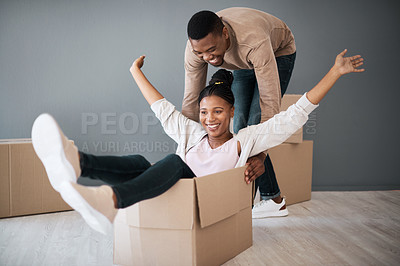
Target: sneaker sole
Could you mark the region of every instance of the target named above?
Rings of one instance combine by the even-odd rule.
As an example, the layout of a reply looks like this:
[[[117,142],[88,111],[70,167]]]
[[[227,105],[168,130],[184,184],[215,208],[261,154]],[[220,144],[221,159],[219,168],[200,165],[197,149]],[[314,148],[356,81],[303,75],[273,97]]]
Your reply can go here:
[[[288,216],[288,214],[289,214],[287,209],[282,210],[277,212],[261,213],[253,213],[252,215],[252,219],[259,219],[273,217],[281,217]]]
[[[108,219],[108,218],[93,208],[71,184],[70,182],[65,182],[61,184],[61,195],[64,200],[73,208],[80,213],[82,217],[89,226],[93,229],[105,235],[109,235],[112,233],[113,229],[112,223]]]
[[[69,181],[76,183],[76,178],[74,169],[65,156],[62,138],[57,123],[51,115],[47,114],[41,114],[35,121],[32,128],[32,142],[34,149],[44,166],[51,184],[56,191],[60,191],[60,186],[62,182]]]

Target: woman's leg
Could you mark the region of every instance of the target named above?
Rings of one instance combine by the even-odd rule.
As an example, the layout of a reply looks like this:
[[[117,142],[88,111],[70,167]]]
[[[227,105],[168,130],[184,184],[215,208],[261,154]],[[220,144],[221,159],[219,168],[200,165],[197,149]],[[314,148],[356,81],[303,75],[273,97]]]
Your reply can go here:
[[[98,156],[79,152],[80,158],[81,176],[88,177],[92,179],[97,179],[103,181],[108,184],[113,185],[126,182],[136,177],[141,174],[151,166],[151,165],[143,156],[139,155],[117,156]]]
[[[172,154],[150,167],[140,175],[126,182],[111,186],[104,185],[99,187],[87,187],[77,184],[65,181],[61,187],[60,192],[64,200],[72,207],[79,212],[88,224],[94,229],[102,233],[107,234],[111,231],[113,222],[117,213],[118,208],[124,208],[143,200],[155,197],[163,193],[173,186],[180,178],[191,178],[195,176],[188,166],[182,160],[179,156]]]
[[[53,117],[47,114],[41,114],[35,121],[32,128],[32,141],[35,151],[45,167],[50,182],[55,190],[59,191],[60,185],[64,182],[71,182],[76,183],[78,176],[85,176],[101,180],[111,185],[125,182],[144,172],[151,165],[148,161],[140,155],[122,156],[98,156],[86,154],[78,151],[78,148],[64,134]]]
[[[192,178],[196,176],[183,160],[177,154],[172,154],[167,156],[162,160],[153,165],[137,177],[126,182],[115,185],[112,186],[114,192],[117,200],[117,208],[125,208],[143,200],[155,197],[165,192],[175,184],[180,178]]]
[[[51,184],[56,191],[60,191],[60,187],[63,182],[75,182],[81,173],[79,163],[78,148],[63,133],[54,118],[48,114],[40,114],[34,122],[32,129],[32,143],[35,151],[39,158],[42,162],[46,170],[47,175]]]

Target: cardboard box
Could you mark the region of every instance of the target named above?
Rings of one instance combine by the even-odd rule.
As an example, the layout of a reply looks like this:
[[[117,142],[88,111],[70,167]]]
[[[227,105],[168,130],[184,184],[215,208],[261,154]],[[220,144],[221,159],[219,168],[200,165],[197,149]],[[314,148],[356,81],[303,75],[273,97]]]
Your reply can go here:
[[[191,179],[182,179],[169,190],[158,197],[140,202],[125,209],[120,210],[114,223],[114,264],[125,265],[220,265],[248,248],[252,245],[252,235],[251,200],[252,186],[244,183],[244,167],[242,167],[210,175]]]
[[[289,94],[285,94],[282,99],[281,102],[280,113],[281,111],[285,111],[289,108],[288,107],[296,103],[302,96],[303,95]],[[286,143],[301,143],[303,140],[303,127],[296,132],[290,137],[284,142]]]
[[[7,217],[42,213],[68,210],[72,210],[62,199],[59,193],[53,189],[47,177],[44,167],[34,151],[32,144],[30,139],[20,139],[18,140],[0,140],[0,217]]]
[[[271,149],[268,151],[274,168],[277,180],[281,191],[281,195],[286,197],[286,204],[289,205],[309,200],[311,199],[312,171],[313,147],[313,141],[306,140],[301,143],[295,144],[284,143]]]

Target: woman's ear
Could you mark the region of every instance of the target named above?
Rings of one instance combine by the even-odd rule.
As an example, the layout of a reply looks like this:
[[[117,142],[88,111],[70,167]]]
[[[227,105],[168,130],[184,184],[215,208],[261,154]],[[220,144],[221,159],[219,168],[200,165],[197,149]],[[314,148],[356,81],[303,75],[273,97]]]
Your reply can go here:
[[[234,116],[234,111],[235,107],[233,106],[232,105],[230,112],[230,117],[233,118]]]

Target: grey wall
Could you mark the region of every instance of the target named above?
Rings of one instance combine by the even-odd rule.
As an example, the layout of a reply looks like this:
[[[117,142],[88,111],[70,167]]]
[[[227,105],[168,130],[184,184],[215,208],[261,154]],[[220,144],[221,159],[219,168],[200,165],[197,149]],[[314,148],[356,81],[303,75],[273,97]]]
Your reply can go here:
[[[40,113],[48,112],[55,116],[67,136],[75,140],[79,148],[97,154],[118,154],[141,153],[154,162],[174,151],[175,145],[161,130],[129,73],[129,68],[134,58],[142,54],[148,55],[144,71],[156,87],[180,109],[184,85],[183,53],[186,41],[186,24],[191,15],[202,9],[217,11],[230,6],[245,6],[263,10],[283,19],[294,32],[297,44],[297,62],[287,93],[302,93],[310,89],[330,69],[336,54],[346,47],[350,54],[359,53],[365,57],[366,73],[348,75],[338,82],[305,126],[306,139],[314,139],[313,190],[328,190],[400,189],[398,127],[398,108],[400,96],[398,78],[400,9],[397,1],[299,1],[295,0],[273,1],[260,0],[234,1],[185,1],[181,0],[157,1],[89,1],[1,0],[0,5],[0,138],[28,138],[34,120]]]

